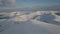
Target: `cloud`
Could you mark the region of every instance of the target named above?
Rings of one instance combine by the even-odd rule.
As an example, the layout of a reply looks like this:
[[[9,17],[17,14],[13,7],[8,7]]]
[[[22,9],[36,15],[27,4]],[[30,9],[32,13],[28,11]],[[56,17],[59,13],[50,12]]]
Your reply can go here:
[[[8,7],[16,5],[15,4],[15,0],[0,0],[0,7]]]

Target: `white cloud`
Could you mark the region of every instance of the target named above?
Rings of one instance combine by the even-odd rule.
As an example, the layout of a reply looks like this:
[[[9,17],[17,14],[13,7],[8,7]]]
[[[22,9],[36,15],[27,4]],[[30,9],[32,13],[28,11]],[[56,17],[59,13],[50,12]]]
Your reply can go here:
[[[14,6],[15,4],[15,0],[0,0],[0,6],[2,7],[7,6],[11,7],[9,6]]]

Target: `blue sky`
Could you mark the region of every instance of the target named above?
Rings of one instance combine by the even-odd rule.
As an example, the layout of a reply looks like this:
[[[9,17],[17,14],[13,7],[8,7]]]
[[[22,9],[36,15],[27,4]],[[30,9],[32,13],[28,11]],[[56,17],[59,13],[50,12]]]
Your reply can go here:
[[[16,0],[17,4],[17,5],[21,6],[19,5],[26,6],[31,6],[34,5],[32,6],[37,5],[48,5],[46,6],[53,5],[59,5],[60,4],[60,0]]]
[[[10,8],[9,6],[14,6],[16,7],[11,7],[12,8],[14,9],[19,8],[23,10],[60,10],[60,0],[15,0],[17,1],[13,0],[7,0],[9,1],[6,0],[2,0],[5,2],[1,2],[0,0],[0,9],[2,5],[2,7],[5,7],[4,9],[6,9],[6,5],[7,7],[8,5],[7,9],[9,7],[10,10]]]
[[[60,10],[60,0],[16,0],[16,7],[19,8],[23,8],[24,10]],[[42,8],[43,9],[41,9],[41,8]]]

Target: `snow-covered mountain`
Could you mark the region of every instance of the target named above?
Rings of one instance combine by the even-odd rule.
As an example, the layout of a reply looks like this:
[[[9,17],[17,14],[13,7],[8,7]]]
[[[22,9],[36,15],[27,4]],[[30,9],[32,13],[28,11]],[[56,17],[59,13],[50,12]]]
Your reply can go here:
[[[56,13],[59,11],[40,11],[30,12],[26,12],[22,11],[24,12],[20,11],[15,11],[17,12],[4,12],[0,13],[0,34],[60,34],[60,21],[58,17],[60,17],[60,16],[55,14]]]

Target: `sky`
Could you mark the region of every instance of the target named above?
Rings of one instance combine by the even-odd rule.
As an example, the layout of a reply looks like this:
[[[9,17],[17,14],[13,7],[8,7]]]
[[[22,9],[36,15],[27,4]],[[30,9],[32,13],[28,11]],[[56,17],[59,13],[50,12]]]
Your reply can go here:
[[[54,10],[59,9],[60,7],[60,0],[2,0],[5,2],[3,2],[0,0],[0,8],[2,6],[3,7],[7,7],[5,6],[11,7],[9,6],[14,6],[14,8],[21,8],[25,9],[23,8],[28,9],[32,9],[36,10],[38,7],[38,9],[45,8],[45,9],[48,8],[53,10],[54,8]],[[55,9],[55,8],[56,8],[57,9]]]
[[[60,11],[60,0],[16,0],[16,3],[19,8],[25,8],[27,11],[27,9],[30,10],[30,9],[33,10],[40,10],[40,9],[43,10],[55,10]],[[26,7],[27,7],[28,8],[26,8]],[[41,9],[41,8],[42,8],[43,9]],[[48,9],[46,9],[46,8],[47,8]]]
[[[48,5],[46,6],[51,5],[59,5],[60,4],[60,0],[16,0],[17,4],[26,6],[30,6],[34,5],[32,6],[37,5]]]

